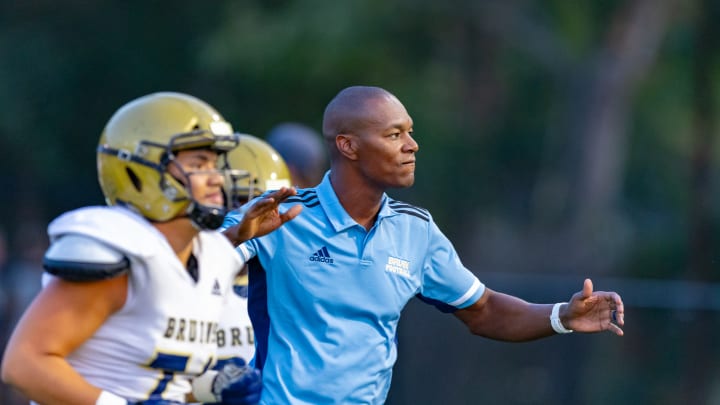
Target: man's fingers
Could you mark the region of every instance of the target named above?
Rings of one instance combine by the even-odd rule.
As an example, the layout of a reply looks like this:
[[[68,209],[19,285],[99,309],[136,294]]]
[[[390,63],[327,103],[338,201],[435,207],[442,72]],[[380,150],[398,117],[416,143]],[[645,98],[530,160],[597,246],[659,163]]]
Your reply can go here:
[[[246,216],[250,218],[254,218],[261,215],[270,209],[275,209],[275,200],[269,196],[264,198],[257,198],[248,204],[251,204],[246,213]]]
[[[296,195],[296,189],[283,187],[280,189],[275,191],[264,197],[260,198],[259,197],[250,202],[251,205],[248,211],[254,213],[263,213],[269,209],[275,209],[283,201],[292,196]]]
[[[273,198],[277,201],[281,202],[288,198],[297,194],[296,189],[293,187],[282,187],[269,195],[267,196]]]
[[[624,331],[617,325],[611,323],[609,329],[611,331],[617,335],[619,336],[623,336],[624,335]]]
[[[617,324],[621,326],[624,325],[624,305],[621,298],[617,293],[613,293],[612,299],[614,302],[615,320]]]
[[[624,325],[624,313],[622,313],[619,311],[617,311],[615,316],[617,325],[622,326]]]
[[[593,289],[593,284],[590,278],[586,279],[585,280],[583,285],[582,296],[584,298],[588,298],[592,295]]]
[[[292,207],[285,212],[286,213],[281,214],[282,222],[284,223],[293,219],[299,215],[303,208],[303,206],[299,204]]]

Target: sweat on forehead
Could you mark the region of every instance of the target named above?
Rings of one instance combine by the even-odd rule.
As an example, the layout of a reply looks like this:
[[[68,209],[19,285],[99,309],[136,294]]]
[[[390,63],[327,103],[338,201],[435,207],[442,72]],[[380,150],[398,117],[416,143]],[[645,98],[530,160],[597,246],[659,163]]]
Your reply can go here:
[[[323,134],[327,137],[333,137],[339,133],[348,132],[352,132],[359,125],[363,125],[367,119],[372,117],[368,109],[371,105],[370,102],[380,98],[397,100],[397,98],[389,92],[379,87],[369,86],[351,86],[340,91],[330,102],[325,110],[323,118]]]

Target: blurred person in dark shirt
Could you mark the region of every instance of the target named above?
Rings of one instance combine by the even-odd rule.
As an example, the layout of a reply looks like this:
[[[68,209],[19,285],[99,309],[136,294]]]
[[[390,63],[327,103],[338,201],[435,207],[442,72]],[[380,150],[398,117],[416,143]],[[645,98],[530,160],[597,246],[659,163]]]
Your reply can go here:
[[[268,132],[266,140],[284,159],[290,171],[293,185],[299,188],[306,188],[315,186],[322,180],[322,176],[329,167],[326,149],[321,136],[317,131],[306,125],[294,122],[285,122],[276,125]]]

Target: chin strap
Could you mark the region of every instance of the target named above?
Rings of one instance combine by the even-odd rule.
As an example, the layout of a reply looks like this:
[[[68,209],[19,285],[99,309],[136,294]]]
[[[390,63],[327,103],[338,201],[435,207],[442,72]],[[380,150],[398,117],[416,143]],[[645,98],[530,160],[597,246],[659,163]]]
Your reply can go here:
[[[219,228],[223,223],[227,210],[222,207],[216,207],[200,205],[193,201],[189,206],[187,212],[189,217],[194,225],[201,230],[214,230]]]

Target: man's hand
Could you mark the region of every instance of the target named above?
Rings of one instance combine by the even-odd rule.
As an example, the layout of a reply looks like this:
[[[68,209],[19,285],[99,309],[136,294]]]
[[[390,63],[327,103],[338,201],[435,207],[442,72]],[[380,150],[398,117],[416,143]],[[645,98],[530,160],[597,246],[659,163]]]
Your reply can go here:
[[[621,297],[615,292],[593,291],[593,285],[591,279],[585,279],[582,291],[575,293],[568,304],[565,308],[561,308],[560,317],[562,324],[568,328],[578,332],[596,332],[608,330],[620,336],[624,334],[621,328],[624,324],[624,307]]]
[[[284,213],[279,213],[279,204],[289,197],[296,195],[295,188],[282,187],[282,188],[263,197],[259,197],[254,199],[240,207],[237,212],[241,215],[239,223],[226,229],[223,233],[236,246],[250,239],[268,234],[294,218],[302,211],[302,205],[296,205],[292,207]]]

